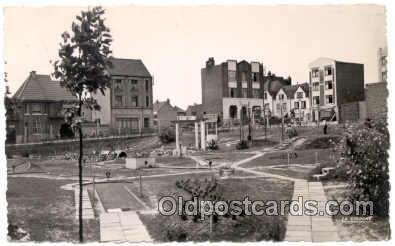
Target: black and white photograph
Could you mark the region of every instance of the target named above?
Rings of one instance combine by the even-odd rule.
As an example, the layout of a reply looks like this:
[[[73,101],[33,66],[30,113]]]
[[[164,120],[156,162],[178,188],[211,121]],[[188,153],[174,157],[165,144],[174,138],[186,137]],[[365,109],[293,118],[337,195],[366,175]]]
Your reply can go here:
[[[362,242],[391,240],[390,217],[390,133],[388,108],[390,95],[389,57],[388,10],[385,4],[372,3],[354,4],[268,4],[262,3],[214,4],[197,2],[193,5],[177,2],[167,5],[158,2],[146,5],[131,2],[65,5],[54,3],[44,5],[2,5],[2,70],[4,109],[2,113],[4,205],[2,224],[6,230],[1,232],[9,243],[25,242],[118,243],[217,242]]]

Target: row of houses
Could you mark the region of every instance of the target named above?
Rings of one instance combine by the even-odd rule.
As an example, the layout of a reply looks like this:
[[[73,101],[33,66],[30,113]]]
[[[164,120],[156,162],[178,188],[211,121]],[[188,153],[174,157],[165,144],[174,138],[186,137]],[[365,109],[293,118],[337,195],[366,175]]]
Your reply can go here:
[[[191,105],[187,111],[187,115],[218,114],[223,121],[230,124],[241,121],[247,117],[251,118],[253,122],[266,118],[274,118],[290,117],[300,122],[306,123],[324,121],[330,121],[336,123],[350,121],[364,120],[369,113],[371,118],[373,110],[369,110],[365,99],[370,87],[365,88],[364,73],[364,64],[338,61],[333,59],[321,57],[311,62],[308,69],[309,81],[301,83],[292,84],[291,77],[284,78],[265,71],[264,64],[254,61],[250,62],[244,61],[229,60],[216,65],[214,58],[208,58],[205,67],[201,69],[202,104]],[[373,88],[382,87],[386,90],[386,84],[379,83]]]
[[[84,134],[88,136],[95,136],[115,133],[120,134],[142,132],[153,127],[153,78],[141,60],[137,59],[128,59],[112,58],[113,67],[109,71],[112,77],[111,86],[105,90],[105,94],[98,93],[90,96],[95,99],[101,107],[100,111],[94,110],[84,107],[82,111],[84,122]],[[61,138],[61,130],[65,125],[65,112],[74,110],[76,106],[77,98],[66,89],[60,86],[59,82],[52,79],[50,75],[38,74],[33,70],[24,82],[12,97],[12,107],[7,116],[7,140],[11,143],[19,143],[36,142]]]

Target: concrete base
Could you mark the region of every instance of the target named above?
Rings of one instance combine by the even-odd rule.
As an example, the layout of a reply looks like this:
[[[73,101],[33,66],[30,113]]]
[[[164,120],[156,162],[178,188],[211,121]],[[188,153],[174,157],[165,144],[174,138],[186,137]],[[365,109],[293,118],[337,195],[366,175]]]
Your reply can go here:
[[[156,160],[154,157],[144,157],[142,158],[126,158],[125,167],[126,168],[133,169],[137,169],[151,167],[157,167]]]

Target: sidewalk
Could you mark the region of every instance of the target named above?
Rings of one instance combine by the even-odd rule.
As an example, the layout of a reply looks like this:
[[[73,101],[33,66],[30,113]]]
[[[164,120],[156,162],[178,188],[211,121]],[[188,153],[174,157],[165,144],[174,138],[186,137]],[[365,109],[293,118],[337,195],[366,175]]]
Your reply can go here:
[[[320,213],[312,216],[304,215],[299,216],[295,215],[293,216],[289,214],[288,219],[286,235],[284,241],[297,241],[314,242],[339,241],[340,239],[335,225],[333,224],[331,216],[326,214],[320,215]],[[325,211],[325,206],[327,199],[321,182],[296,181],[294,185],[294,192],[292,200],[298,200],[298,197],[303,197],[303,201],[312,200],[318,202],[318,211]]]
[[[127,211],[129,212],[104,213],[100,215],[100,242],[115,242],[119,243],[124,242],[134,243],[141,242],[153,242],[153,241],[149,234],[144,225],[141,221],[138,215],[133,211]]]

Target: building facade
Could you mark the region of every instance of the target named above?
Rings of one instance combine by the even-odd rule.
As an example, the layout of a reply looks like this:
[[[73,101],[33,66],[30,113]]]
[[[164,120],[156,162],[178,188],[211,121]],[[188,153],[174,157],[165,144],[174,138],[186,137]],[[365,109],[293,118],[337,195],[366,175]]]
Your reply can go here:
[[[387,63],[388,51],[387,47],[383,47],[378,49],[377,59],[378,61],[378,81],[381,82],[387,82]]]
[[[112,61],[113,66],[109,71],[112,78],[111,83],[111,87],[106,89],[104,96],[99,91],[95,94],[91,95],[101,107],[100,111],[85,110],[86,117],[92,121],[97,122],[103,127],[107,127],[119,133],[129,133],[140,132],[153,126],[153,80],[151,75],[141,60],[135,59],[126,59],[114,58]]]
[[[355,121],[360,119],[361,102],[364,101],[364,65],[355,63],[342,62],[327,58],[319,58],[309,64],[309,74],[310,80],[309,82],[311,95],[310,99],[312,120],[316,122],[324,120],[338,122]]]
[[[60,128],[65,122],[63,113],[65,109],[77,103],[77,98],[70,93],[67,89],[60,86],[59,81],[54,81],[47,75],[38,74],[33,70],[24,82],[15,93],[12,98],[15,104],[13,115],[7,119],[7,129],[14,129],[15,135],[15,143],[21,143],[38,142],[60,138]]]
[[[224,122],[239,122],[243,119],[246,119],[249,113],[253,119],[261,116],[261,112],[263,108],[263,89],[264,69],[262,64],[258,62],[253,62],[230,60],[219,64],[215,64],[214,58],[209,58],[205,67],[201,69],[202,101],[204,112],[210,114],[218,114]]]
[[[374,119],[386,118],[388,110],[387,105],[387,99],[389,94],[388,91],[387,86],[387,82],[379,82],[377,83],[372,83],[366,84],[365,92],[367,112],[367,118]]]

